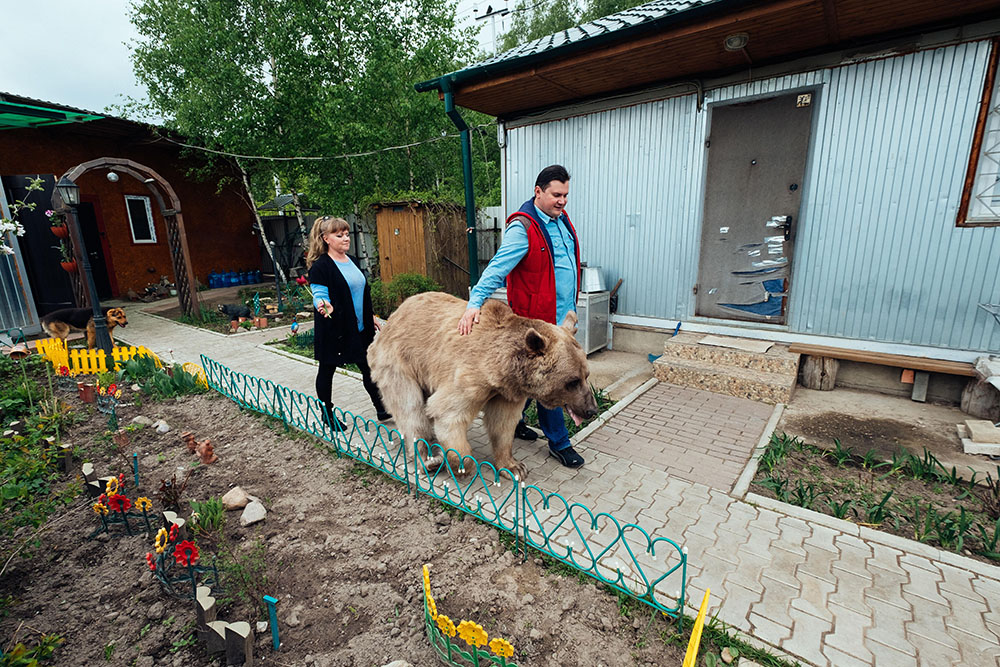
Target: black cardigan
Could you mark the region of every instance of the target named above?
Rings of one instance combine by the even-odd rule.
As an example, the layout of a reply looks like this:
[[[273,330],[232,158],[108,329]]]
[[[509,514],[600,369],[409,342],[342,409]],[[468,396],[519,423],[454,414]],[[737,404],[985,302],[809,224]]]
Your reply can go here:
[[[362,310],[364,329],[359,331],[350,288],[336,264],[328,254],[323,254],[314,263],[307,274],[310,284],[324,285],[329,289],[330,301],[334,309],[331,317],[325,317],[314,310],[314,356],[320,363],[340,366],[365,360],[368,348],[375,335],[370,287],[366,280]],[[352,257],[348,256],[357,266],[359,261]]]

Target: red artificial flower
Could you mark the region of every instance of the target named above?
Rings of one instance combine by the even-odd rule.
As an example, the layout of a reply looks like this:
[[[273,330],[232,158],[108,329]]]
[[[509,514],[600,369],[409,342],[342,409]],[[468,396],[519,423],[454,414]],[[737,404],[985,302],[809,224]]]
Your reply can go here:
[[[131,501],[125,496],[118,494],[108,497],[108,506],[110,510],[117,512],[119,511],[126,512],[131,508]]]
[[[154,557],[151,552],[147,552],[146,556],[146,560],[151,571],[156,571],[156,565]]]
[[[59,374],[64,377],[70,375],[70,369],[66,366],[64,365],[59,367]]]
[[[125,484],[125,477],[123,473],[120,473],[118,477],[119,483],[122,486],[126,485]]]
[[[177,539],[178,526],[175,522],[171,526],[169,533],[169,540],[172,542]]]
[[[296,278],[296,283],[300,285],[304,285],[308,284],[308,280],[306,276],[300,276]]]
[[[199,552],[197,546],[188,540],[184,540],[177,545],[174,553],[176,561],[179,565],[184,566],[195,565],[199,557]]]
[[[107,389],[107,393],[110,394],[114,394],[117,389],[117,385],[113,382]]]
[[[98,502],[102,504],[107,504],[107,497],[105,493],[101,493],[99,497],[98,498]]]

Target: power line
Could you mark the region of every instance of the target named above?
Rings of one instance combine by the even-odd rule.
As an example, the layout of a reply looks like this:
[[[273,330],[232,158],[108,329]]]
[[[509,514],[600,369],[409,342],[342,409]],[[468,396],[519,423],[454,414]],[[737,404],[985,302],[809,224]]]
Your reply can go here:
[[[440,136],[407,144],[376,149],[369,151],[331,156],[308,156],[286,157],[261,156],[238,154],[185,143],[162,135],[158,138],[183,147],[234,158],[275,161],[313,160],[314,161],[343,159],[368,156],[381,153],[405,149],[436,142],[448,138],[456,138],[462,136],[459,134],[444,134]],[[481,129],[490,125],[486,123],[475,125],[472,129]]]

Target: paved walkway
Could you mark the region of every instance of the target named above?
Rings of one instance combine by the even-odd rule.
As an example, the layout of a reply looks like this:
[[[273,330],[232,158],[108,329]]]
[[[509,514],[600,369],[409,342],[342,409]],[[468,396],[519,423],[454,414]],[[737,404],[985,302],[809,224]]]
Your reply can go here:
[[[712,613],[756,642],[808,664],[836,667],[917,665],[982,667],[1000,665],[1000,568],[750,494],[744,499],[731,496],[732,483],[763,434],[772,407],[663,384],[647,388],[578,443],[588,464],[575,472],[561,467],[547,455],[544,444],[516,442],[515,453],[529,468],[528,482],[626,521],[634,521],[656,536],[669,537],[689,550],[688,601],[697,605],[706,587],[712,588]],[[263,342],[285,335],[280,329],[226,337],[171,323],[130,309],[130,325],[121,337],[169,359],[198,361],[201,352],[237,371],[264,377],[306,393],[311,393],[315,367],[262,348]],[[374,412],[359,381],[338,375],[333,400],[346,410],[371,417]],[[478,423],[470,434],[476,457],[489,459],[489,447]],[[657,590],[672,593],[677,583],[671,580]],[[554,536],[558,543],[573,544],[565,532]],[[658,566],[640,557],[644,568]]]

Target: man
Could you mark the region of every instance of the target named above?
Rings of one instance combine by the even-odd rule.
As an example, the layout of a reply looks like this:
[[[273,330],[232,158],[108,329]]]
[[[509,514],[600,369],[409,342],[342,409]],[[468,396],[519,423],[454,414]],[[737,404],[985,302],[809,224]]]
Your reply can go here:
[[[466,335],[478,321],[481,306],[506,279],[508,302],[515,314],[560,325],[570,311],[575,312],[580,272],[579,245],[575,230],[564,209],[568,195],[570,177],[566,169],[559,165],[552,165],[542,170],[536,179],[533,198],[525,202],[518,211],[508,217],[503,241],[478,282],[471,292],[468,307],[458,325],[459,334]],[[539,423],[549,442],[550,453],[566,467],[577,468],[584,464],[584,460],[571,445],[563,417],[563,408],[546,409],[536,401]],[[521,418],[514,435],[525,440],[537,440],[537,435]]]

